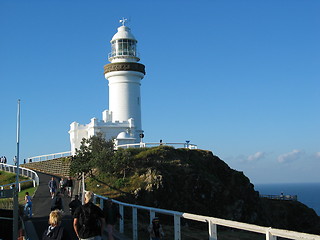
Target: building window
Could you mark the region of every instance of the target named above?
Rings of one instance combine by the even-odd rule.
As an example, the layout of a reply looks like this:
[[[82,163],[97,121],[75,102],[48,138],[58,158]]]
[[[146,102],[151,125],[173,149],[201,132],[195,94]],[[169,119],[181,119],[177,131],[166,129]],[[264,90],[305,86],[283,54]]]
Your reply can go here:
[[[111,46],[112,50],[111,55],[112,57],[117,56],[137,56],[137,50],[136,45],[137,41],[136,40],[126,39],[120,39],[112,41]]]

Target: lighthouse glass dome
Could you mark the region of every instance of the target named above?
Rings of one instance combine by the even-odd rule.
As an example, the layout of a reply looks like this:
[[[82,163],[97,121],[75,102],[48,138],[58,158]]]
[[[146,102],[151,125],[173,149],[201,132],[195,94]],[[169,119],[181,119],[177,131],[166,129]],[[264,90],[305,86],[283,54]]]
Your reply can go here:
[[[109,57],[125,56],[138,57],[137,51],[137,47],[136,45],[137,41],[136,40],[128,39],[119,39],[117,40],[113,40],[111,43],[111,53]]]

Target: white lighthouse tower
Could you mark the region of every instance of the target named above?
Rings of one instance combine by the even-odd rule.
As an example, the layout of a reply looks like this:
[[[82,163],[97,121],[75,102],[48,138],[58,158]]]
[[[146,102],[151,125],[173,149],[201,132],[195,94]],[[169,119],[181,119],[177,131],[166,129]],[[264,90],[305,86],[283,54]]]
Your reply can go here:
[[[140,142],[140,134],[143,133],[141,121],[141,98],[140,91],[141,81],[145,74],[145,65],[138,63],[139,59],[137,51],[137,41],[131,32],[130,28],[125,25],[126,19],[120,20],[122,23],[117,32],[113,37],[111,41],[111,53],[109,53],[109,59],[110,63],[104,66],[104,74],[109,83],[109,110],[102,111],[102,119],[100,122],[97,118],[92,118],[90,123],[86,125],[81,125],[74,121],[70,126],[70,133],[71,152],[75,155],[75,149],[80,147],[83,138],[88,138],[100,132],[107,140],[114,138],[117,145],[135,143]]]
[[[109,82],[109,110],[112,115],[112,121],[120,121],[118,122],[128,121],[128,119],[133,119],[135,127],[134,136],[137,139],[142,132],[141,121],[141,102],[140,91],[141,81],[145,74],[145,65],[138,63],[139,60],[137,50],[137,41],[127,26],[125,26],[125,19],[122,20],[123,25],[118,28],[118,32],[114,35],[111,41],[111,52],[109,55],[110,64],[105,65],[104,69],[105,77]]]

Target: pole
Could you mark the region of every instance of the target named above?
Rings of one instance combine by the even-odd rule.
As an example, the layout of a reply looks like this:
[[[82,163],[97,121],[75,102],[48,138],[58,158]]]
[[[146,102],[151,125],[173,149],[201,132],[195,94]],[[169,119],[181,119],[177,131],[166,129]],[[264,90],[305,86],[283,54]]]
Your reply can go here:
[[[18,99],[17,121],[17,146],[16,165],[16,182],[14,190],[14,201],[13,220],[13,240],[17,240],[18,238],[18,224],[19,214],[18,207],[19,209],[18,200],[18,196],[19,176],[19,151],[20,131],[20,99]]]
[[[85,194],[85,183],[84,172],[82,172],[82,204],[84,204]]]

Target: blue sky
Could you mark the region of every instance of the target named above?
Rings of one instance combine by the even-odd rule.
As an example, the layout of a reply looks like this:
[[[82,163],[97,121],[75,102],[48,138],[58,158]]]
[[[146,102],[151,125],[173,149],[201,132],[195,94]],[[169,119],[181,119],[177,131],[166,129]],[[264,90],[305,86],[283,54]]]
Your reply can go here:
[[[320,115],[319,111],[320,89],[320,2],[316,0],[302,1],[293,0],[193,1],[53,1],[12,1],[2,0],[0,4],[0,74],[1,88],[0,156],[5,155],[11,161],[16,152],[16,126],[17,100],[21,98],[21,124],[20,159],[45,154],[68,151],[70,147],[68,131],[71,121],[87,124],[93,116],[101,120],[101,112],[108,108],[108,86],[103,74],[103,66],[108,63],[107,57],[110,50],[110,40],[120,26],[119,19],[125,17],[131,20],[128,24],[138,41],[141,63],[145,64],[147,73],[142,82],[142,121],[146,142],[157,142],[161,138],[165,142],[182,142],[189,140],[200,148],[212,151],[232,168],[243,172],[254,183],[289,182],[319,182],[320,156]]]

